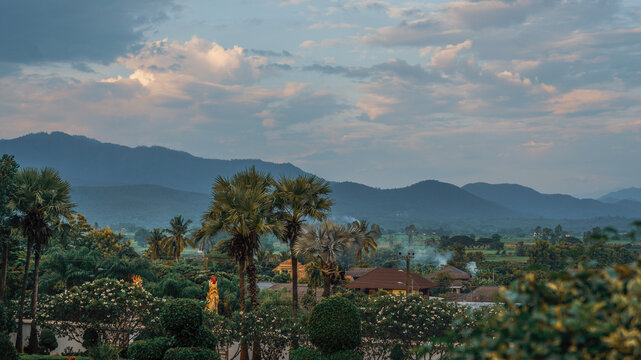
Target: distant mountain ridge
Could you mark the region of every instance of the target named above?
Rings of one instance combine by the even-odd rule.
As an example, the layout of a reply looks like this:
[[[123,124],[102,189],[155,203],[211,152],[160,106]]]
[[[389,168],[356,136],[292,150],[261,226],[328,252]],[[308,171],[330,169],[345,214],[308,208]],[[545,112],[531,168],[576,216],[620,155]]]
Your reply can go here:
[[[514,184],[491,184],[479,182],[465,185],[463,189],[483,199],[494,202],[528,217],[534,217],[564,219],[582,219],[607,216],[630,217],[641,217],[641,202],[604,203],[593,199],[579,199],[565,194],[544,194],[525,186]]]
[[[307,172],[289,163],[279,164],[252,159],[246,160],[220,160],[199,158],[184,152],[157,146],[135,148],[101,142],[93,139],[56,132],[33,134],[10,140],[0,140],[0,153],[12,153],[23,167],[54,167],[73,185],[73,199],[78,205],[77,210],[86,215],[91,222],[96,221],[102,224],[115,224],[121,222],[133,222],[148,227],[165,225],[173,215],[182,214],[198,223],[200,216],[208,205],[211,185],[218,175],[229,176],[252,165],[277,177],[282,175],[295,176]],[[403,227],[411,223],[441,226],[473,224],[476,228],[487,228],[489,223],[511,226],[515,219],[525,219],[528,226],[536,219],[580,219],[599,217],[641,218],[641,202],[627,200],[614,203],[577,199],[568,195],[548,195],[520,185],[475,183],[461,187],[434,180],[426,180],[407,187],[392,189],[379,189],[352,182],[331,182],[334,205],[332,215],[338,220],[366,219],[389,227]]]
[[[599,198],[598,200],[604,202],[610,202],[608,203],[623,201],[628,200],[641,202],[641,188],[631,187],[633,188],[628,188],[612,192],[605,195]]]
[[[278,164],[255,159],[229,160],[206,159],[194,156],[186,152],[173,150],[158,146],[142,146],[133,148],[121,145],[105,143],[82,136],[74,136],[60,132],[32,134],[9,140],[0,140],[0,153],[14,154],[21,166],[40,167],[49,166],[57,169],[68,181],[77,186],[112,186],[142,184],[153,184],[184,191],[209,193],[212,184],[217,175],[229,176],[250,166],[277,176],[284,175],[294,176],[305,172],[289,163]]]

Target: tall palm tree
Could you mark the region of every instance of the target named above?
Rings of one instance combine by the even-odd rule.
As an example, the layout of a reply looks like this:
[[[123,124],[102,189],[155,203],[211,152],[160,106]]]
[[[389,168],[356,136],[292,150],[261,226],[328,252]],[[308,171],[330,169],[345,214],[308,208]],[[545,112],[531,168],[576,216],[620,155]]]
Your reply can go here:
[[[294,248],[301,232],[301,228],[306,220],[322,221],[327,217],[333,203],[329,196],[331,189],[328,182],[311,175],[302,175],[295,178],[283,177],[275,184],[276,189],[274,193],[280,219],[284,222],[285,230],[282,238],[283,242],[288,243],[290,248],[292,268],[292,312],[295,317],[298,309],[298,260]],[[298,344],[293,344],[294,349]]]
[[[53,231],[52,227],[62,219],[71,217],[73,205],[71,201],[69,182],[63,181],[56,170],[49,168],[40,170],[29,168],[20,171],[17,176],[17,188],[11,204],[18,214],[19,227],[27,241],[27,260],[25,266],[25,272],[23,280],[23,291],[21,295],[20,308],[16,346],[19,351],[23,352],[22,335],[22,327],[27,278],[29,267],[30,250],[33,246],[34,258],[34,282],[31,307],[32,321],[29,342],[29,350],[33,353],[37,353],[38,341],[37,318],[39,267],[42,247],[46,245]]]
[[[189,220],[185,220],[180,214],[170,220],[170,228],[164,230],[169,234],[163,241],[163,250],[169,254],[171,254],[176,262],[177,262],[181,254],[187,245],[194,247],[194,243],[186,235],[189,225],[193,221]]]
[[[165,240],[164,230],[156,228],[150,232],[150,236],[144,239],[149,246],[147,251],[151,259],[156,260],[161,258],[163,254],[163,250],[162,249],[164,240]]]
[[[10,221],[13,210],[8,205],[12,195],[15,191],[15,182],[18,169],[18,165],[10,155],[4,154],[0,159],[0,243],[2,247],[2,271],[0,277],[0,301],[3,301],[5,297],[8,268],[11,237],[11,227]]]
[[[353,222],[351,226],[353,230],[362,234],[363,236],[358,237],[358,241],[359,240],[363,242],[356,247],[355,259],[361,260],[364,252],[368,257],[371,252],[376,252],[377,244],[376,240],[381,236],[381,230],[379,225],[375,224],[370,224],[365,220],[359,220]]]
[[[351,250],[358,251],[364,242],[362,238],[364,235],[351,227],[329,221],[319,225],[309,226],[305,226],[300,237],[295,245],[294,250],[298,256],[310,255],[316,258],[323,276],[323,297],[329,297],[331,290],[331,277],[338,274],[338,257],[344,253]]]
[[[275,213],[272,184],[273,180],[270,175],[261,173],[253,167],[237,173],[230,179],[219,177],[215,181],[212,191],[212,203],[210,209],[203,217],[202,226],[195,236],[198,241],[222,232],[226,233],[232,237],[226,240],[227,253],[239,262],[239,285],[241,306],[244,306],[244,277],[246,273],[249,284],[249,295],[253,312],[258,306],[257,272],[254,260],[254,256],[260,245],[260,237],[272,233],[278,236],[282,233],[282,227]],[[254,341],[253,352],[254,359],[260,358],[260,347],[258,341]],[[241,350],[241,357],[247,356],[246,343],[241,343],[245,348]]]

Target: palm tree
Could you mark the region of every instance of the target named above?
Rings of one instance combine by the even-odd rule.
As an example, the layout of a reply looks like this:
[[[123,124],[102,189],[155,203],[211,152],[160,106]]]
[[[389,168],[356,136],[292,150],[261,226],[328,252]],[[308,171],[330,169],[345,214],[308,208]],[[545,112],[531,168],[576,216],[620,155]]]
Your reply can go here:
[[[310,255],[315,257],[319,264],[320,270],[323,275],[323,297],[329,297],[331,289],[331,278],[338,274],[338,257],[351,249],[358,252],[364,242],[362,238],[364,235],[356,230],[352,227],[332,222],[323,222],[323,224],[303,227],[303,231],[294,248],[294,250],[298,256]]]
[[[148,236],[145,240],[149,246],[147,252],[152,260],[156,260],[161,258],[163,254],[163,250],[162,249],[165,238],[164,233],[165,230],[156,228],[151,231],[149,238]]]
[[[18,169],[18,165],[10,155],[4,154],[0,159],[0,243],[2,246],[2,271],[0,277],[0,301],[3,301],[5,297],[7,276],[8,271],[9,257],[11,238],[11,232],[10,219],[13,211],[8,205],[10,201],[11,197],[15,190],[15,180]]]
[[[407,226],[404,230],[408,238],[408,249],[412,250],[412,243],[414,236],[418,234],[418,231],[414,224],[410,224],[412,225]]]
[[[285,230],[282,240],[290,246],[292,269],[292,312],[295,317],[298,309],[298,260],[294,248],[301,232],[301,228],[307,219],[318,221],[322,221],[327,217],[333,203],[328,196],[331,190],[328,182],[311,175],[302,175],[295,178],[283,177],[275,184],[276,189],[274,195],[279,214],[280,219],[284,222]],[[298,344],[293,344],[294,349]]]
[[[219,177],[215,181],[212,192],[212,203],[210,209],[203,217],[202,225],[196,234],[196,239],[201,240],[223,232],[232,236],[224,241],[228,254],[237,260],[239,264],[239,279],[241,310],[244,314],[244,277],[246,273],[249,284],[249,295],[253,312],[258,306],[257,272],[254,260],[254,256],[260,245],[260,237],[272,233],[278,236],[282,233],[282,227],[275,214],[272,192],[273,181],[270,175],[259,172],[253,167],[247,170],[237,173],[230,179]],[[260,347],[258,341],[254,341],[253,354],[255,359],[260,358]],[[240,342],[245,347],[241,351],[241,358],[247,358],[246,343]]]
[[[381,231],[380,226],[376,224],[370,224],[365,220],[360,220],[352,222],[351,226],[353,230],[364,235],[357,238],[363,242],[356,247],[355,259],[361,260],[364,252],[368,257],[371,252],[376,252],[377,244],[376,240],[380,237]]]
[[[12,201],[12,206],[18,214],[19,227],[27,241],[27,256],[20,305],[16,346],[21,353],[23,351],[22,336],[22,327],[25,297],[30,254],[32,246],[34,253],[34,282],[31,307],[32,321],[29,342],[29,350],[33,353],[37,353],[38,341],[37,318],[39,267],[42,247],[46,245],[53,231],[52,227],[62,219],[71,217],[73,205],[71,202],[70,185],[61,179],[57,171],[50,168],[40,170],[28,168],[18,172],[17,181],[18,186]]]
[[[57,248],[52,251],[49,251],[47,255],[43,257],[42,264],[43,275],[41,280],[43,289],[54,290],[60,292],[81,284],[93,278],[97,267],[97,260],[93,251],[87,248],[81,247],[81,248],[65,250],[61,248]]]
[[[185,236],[188,231],[188,227],[192,220],[185,220],[180,214],[170,220],[170,228],[164,230],[169,234],[163,241],[163,250],[174,257],[174,260],[177,262],[181,254],[187,245],[194,247],[194,243],[189,238]]]

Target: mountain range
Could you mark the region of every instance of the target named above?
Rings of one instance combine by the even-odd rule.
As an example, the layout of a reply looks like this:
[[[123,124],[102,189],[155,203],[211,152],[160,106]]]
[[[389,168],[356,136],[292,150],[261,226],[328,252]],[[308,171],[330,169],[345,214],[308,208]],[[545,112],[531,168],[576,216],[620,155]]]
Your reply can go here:
[[[13,154],[22,167],[54,167],[73,185],[72,196],[79,212],[87,216],[90,221],[102,224],[134,223],[147,227],[165,226],[172,216],[181,214],[197,222],[208,205],[211,185],[217,176],[230,176],[240,170],[253,166],[276,177],[300,175],[308,173],[289,163],[275,163],[254,159],[224,160],[200,158],[187,153],[158,146],[130,147],[102,142],[82,136],[69,135],[61,132],[31,134],[14,139],[0,140],[0,153]],[[330,182],[334,203],[331,215],[338,220],[366,219],[386,227],[401,228],[411,223],[426,226],[439,226],[462,229],[475,229],[491,227],[527,226],[565,221],[579,221],[583,224],[607,224],[614,220],[641,218],[641,189],[628,189],[606,195],[599,199],[581,199],[561,194],[543,194],[522,185],[474,183],[461,187],[434,180],[427,180],[406,187],[393,189],[380,189],[352,182]]]

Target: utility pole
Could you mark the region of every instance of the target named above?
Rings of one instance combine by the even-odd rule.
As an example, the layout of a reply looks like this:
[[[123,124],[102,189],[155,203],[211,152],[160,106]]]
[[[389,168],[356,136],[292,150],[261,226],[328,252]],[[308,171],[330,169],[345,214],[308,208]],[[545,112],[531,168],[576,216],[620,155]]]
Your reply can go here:
[[[408,253],[404,255],[400,252],[398,254],[400,258],[404,258],[406,261],[406,277],[405,286],[406,294],[410,294],[410,259],[414,257],[415,253],[413,252],[408,252]]]

